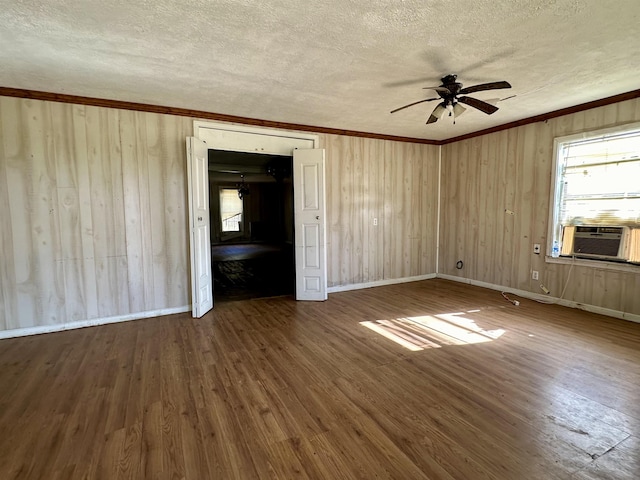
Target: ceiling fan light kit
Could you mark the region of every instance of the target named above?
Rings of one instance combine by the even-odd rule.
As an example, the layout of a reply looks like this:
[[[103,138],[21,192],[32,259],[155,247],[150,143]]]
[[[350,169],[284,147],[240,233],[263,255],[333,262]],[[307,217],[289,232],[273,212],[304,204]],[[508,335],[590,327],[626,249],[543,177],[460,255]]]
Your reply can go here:
[[[238,193],[238,197],[242,200],[243,199],[250,194],[249,186],[245,183],[245,178],[244,174],[241,174],[241,183],[237,183],[236,185]]]
[[[454,121],[459,116],[466,110],[460,103],[470,106],[489,115],[494,113],[499,109],[495,105],[466,95],[472,93],[489,90],[511,88],[511,85],[505,81],[498,81],[475,85],[470,87],[464,88],[462,83],[457,82],[457,74],[449,74],[441,78],[442,85],[434,87],[424,87],[424,89],[433,90],[437,92],[439,97],[425,99],[405,105],[391,111],[393,113],[418,104],[438,100],[442,100],[434,109],[426,122],[428,124],[434,123],[443,116],[444,112],[449,111],[448,116],[453,116]]]

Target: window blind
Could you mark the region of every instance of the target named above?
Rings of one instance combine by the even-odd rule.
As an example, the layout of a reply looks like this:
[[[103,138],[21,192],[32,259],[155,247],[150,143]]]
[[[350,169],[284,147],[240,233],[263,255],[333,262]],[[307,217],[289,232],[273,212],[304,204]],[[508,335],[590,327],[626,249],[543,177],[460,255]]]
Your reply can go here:
[[[560,147],[561,175],[561,191],[559,215],[560,224],[564,226],[585,224],[600,225],[617,225],[640,226],[640,130],[633,131],[562,143]]]

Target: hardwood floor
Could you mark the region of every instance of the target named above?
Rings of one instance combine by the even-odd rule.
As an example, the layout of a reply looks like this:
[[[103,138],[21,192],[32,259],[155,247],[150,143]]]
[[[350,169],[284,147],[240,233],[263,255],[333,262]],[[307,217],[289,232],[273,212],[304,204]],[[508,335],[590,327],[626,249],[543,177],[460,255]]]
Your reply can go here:
[[[293,295],[295,288],[295,264],[292,244],[278,244],[254,243],[252,244],[226,245],[217,245],[212,247],[212,265],[214,305],[218,307],[220,303],[225,302],[283,295]]]
[[[0,479],[377,479],[638,479],[640,473],[640,325],[575,310],[523,300],[518,308],[505,301],[497,292],[441,280],[428,281],[333,294],[324,303],[301,303],[285,297],[226,303],[199,320],[180,315],[0,341]]]

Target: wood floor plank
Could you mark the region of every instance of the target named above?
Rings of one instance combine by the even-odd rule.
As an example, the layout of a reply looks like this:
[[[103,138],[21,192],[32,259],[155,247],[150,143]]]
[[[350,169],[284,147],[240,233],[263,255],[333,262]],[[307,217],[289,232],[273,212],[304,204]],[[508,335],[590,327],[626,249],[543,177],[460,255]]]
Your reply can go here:
[[[146,406],[143,417],[141,444],[141,478],[162,478],[163,459],[162,440],[162,406],[161,401],[156,401]]]
[[[575,474],[573,478],[576,480],[612,480],[638,478],[640,471],[640,460],[638,453],[640,450],[640,442],[637,435],[628,438],[611,448],[607,454],[597,458],[589,465]]]
[[[640,445],[640,325],[554,305],[547,305],[523,299],[518,307],[506,302],[497,292],[439,279],[332,294],[327,302],[295,302],[290,296],[226,303],[198,320],[183,314],[35,336],[0,340],[0,478],[5,479],[285,479],[348,479],[511,480],[516,479],[630,480],[640,478],[637,452]]]

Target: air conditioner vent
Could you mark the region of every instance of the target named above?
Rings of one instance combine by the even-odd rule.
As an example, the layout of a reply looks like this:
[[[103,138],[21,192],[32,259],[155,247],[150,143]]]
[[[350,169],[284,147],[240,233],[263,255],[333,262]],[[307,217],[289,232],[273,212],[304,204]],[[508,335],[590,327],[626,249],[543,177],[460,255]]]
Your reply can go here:
[[[577,257],[606,259],[615,260],[626,260],[624,245],[628,232],[627,227],[609,226],[576,226],[574,227],[565,227],[562,252],[563,255],[573,255]]]
[[[599,227],[577,226],[574,238],[573,253],[577,255],[583,254],[611,257],[618,257],[619,255],[621,242],[623,234],[623,227]]]

